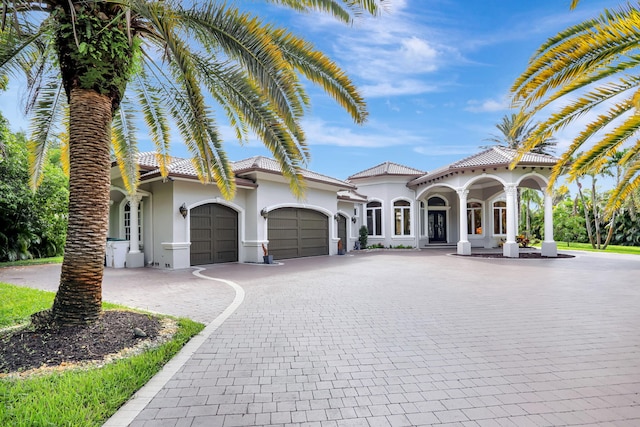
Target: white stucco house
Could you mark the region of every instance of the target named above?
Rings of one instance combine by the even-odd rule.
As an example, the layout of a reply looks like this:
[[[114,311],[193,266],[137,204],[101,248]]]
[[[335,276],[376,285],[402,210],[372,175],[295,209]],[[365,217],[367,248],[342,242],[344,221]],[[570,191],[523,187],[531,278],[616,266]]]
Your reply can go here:
[[[389,162],[353,174],[345,181],[306,170],[302,172],[308,186],[303,201],[294,197],[275,160],[263,157],[255,157],[232,163],[238,191],[232,201],[224,200],[215,185],[204,185],[198,179],[189,159],[171,158],[168,179],[162,179],[154,153],[141,153],[138,160],[141,177],[136,195],[127,195],[118,168],[113,164],[111,176],[109,235],[113,245],[119,245],[126,254],[119,266],[108,253],[107,266],[132,267],[150,266],[169,269],[185,268],[195,265],[228,262],[263,262],[263,244],[275,259],[337,254],[340,249],[351,250],[358,239],[358,230],[363,225],[367,226],[369,244],[423,248],[446,245],[456,246],[458,255],[469,255],[474,247],[492,248],[502,246],[505,257],[517,257],[517,187],[525,187],[545,191],[556,158],[547,155],[527,154],[513,170],[508,167],[517,152],[503,147],[494,147],[431,172],[427,172]],[[557,252],[553,236],[551,197],[545,193],[545,231],[542,252],[545,256],[556,256]],[[130,229],[137,223],[137,234]]]

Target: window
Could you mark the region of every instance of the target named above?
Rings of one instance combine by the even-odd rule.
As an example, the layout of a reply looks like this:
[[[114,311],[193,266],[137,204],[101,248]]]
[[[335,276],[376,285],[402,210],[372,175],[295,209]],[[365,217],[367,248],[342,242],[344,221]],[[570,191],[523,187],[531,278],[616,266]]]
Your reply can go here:
[[[467,233],[470,235],[481,235],[483,231],[482,228],[482,204],[478,202],[467,202]]]
[[[406,236],[411,234],[411,227],[410,202],[403,200],[398,201],[394,202],[395,235],[399,235]]]
[[[130,204],[131,203],[127,202],[124,208],[124,219],[125,239],[130,241],[130,231],[131,227],[130,212]],[[142,201],[138,205],[138,239],[141,244],[142,241]]]
[[[425,236],[425,214],[426,216],[425,208],[425,204],[422,200],[420,203],[420,234],[421,236]]]
[[[439,206],[443,207],[446,206],[446,202],[440,197],[431,197],[428,201],[428,206]]]
[[[504,201],[498,201],[493,203],[493,210],[494,230],[494,234],[498,235],[502,234],[502,235],[506,234],[507,221],[506,202]]]
[[[366,212],[367,222],[368,234],[372,236],[382,236],[382,204],[379,202],[368,202]]]

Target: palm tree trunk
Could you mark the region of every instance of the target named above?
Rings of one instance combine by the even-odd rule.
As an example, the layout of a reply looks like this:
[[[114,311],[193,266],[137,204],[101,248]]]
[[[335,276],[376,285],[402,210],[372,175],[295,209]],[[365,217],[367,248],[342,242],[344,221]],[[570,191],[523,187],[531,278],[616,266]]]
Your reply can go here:
[[[69,150],[70,154],[69,205],[68,230],[59,288],[52,309],[53,320],[58,324],[67,325],[75,325],[90,322],[98,318],[101,312],[102,293],[101,288],[104,269],[105,246],[108,229],[109,194],[110,182],[110,136],[112,116],[112,102],[109,97],[90,90],[73,88],[70,94]]]
[[[588,207],[586,203],[585,198],[582,191],[582,185],[577,179],[576,181],[580,198],[582,202],[585,219],[586,226],[588,237],[593,249],[596,249],[593,237],[592,230],[589,213],[588,212]]]
[[[598,208],[597,203],[596,184],[596,180],[595,176],[592,176],[592,203],[594,222],[596,245],[597,249],[601,249],[600,221],[600,217]]]
[[[612,215],[611,220],[609,224],[609,228],[607,236],[602,248],[604,250],[606,249],[610,242],[611,241],[614,229],[616,217],[616,211],[614,211]]]

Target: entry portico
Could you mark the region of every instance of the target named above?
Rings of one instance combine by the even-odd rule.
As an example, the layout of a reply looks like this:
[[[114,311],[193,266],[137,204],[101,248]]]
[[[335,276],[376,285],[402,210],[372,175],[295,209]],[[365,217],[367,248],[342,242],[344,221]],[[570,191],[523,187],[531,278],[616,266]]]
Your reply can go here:
[[[470,255],[473,247],[483,247],[488,248],[502,246],[504,257],[519,257],[518,228],[518,188],[529,188],[542,191],[545,195],[544,200],[544,241],[542,247],[542,255],[552,257],[557,256],[557,248],[553,236],[552,199],[546,191],[552,168],[556,162],[555,158],[547,155],[532,153],[525,154],[516,167],[509,168],[517,154],[516,150],[503,147],[493,147],[484,151],[414,179],[406,185],[415,191],[415,198],[427,212],[420,215],[420,219],[428,218],[428,233],[426,242],[420,247],[431,244],[433,237],[439,233],[431,227],[442,225],[431,221],[439,215],[430,214],[435,204],[431,201],[436,198],[444,201],[457,216],[457,221],[447,221],[446,226],[451,228],[446,231],[451,243],[457,238],[457,253],[461,255]]]

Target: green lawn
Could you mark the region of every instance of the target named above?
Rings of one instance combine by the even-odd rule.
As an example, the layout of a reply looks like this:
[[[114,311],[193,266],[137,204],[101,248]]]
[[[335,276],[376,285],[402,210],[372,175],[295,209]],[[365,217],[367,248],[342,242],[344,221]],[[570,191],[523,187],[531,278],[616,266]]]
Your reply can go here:
[[[187,319],[178,319],[179,330],[172,340],[153,350],[97,368],[56,373],[24,379],[0,379],[0,426],[100,426],[168,361],[180,350],[189,339],[203,329],[203,325]],[[50,307],[55,293],[19,287],[0,282],[0,327],[10,326],[17,323],[24,323],[33,312],[39,311]],[[107,303],[104,307],[115,307]]]
[[[64,257],[60,256],[61,257],[41,258],[29,259],[23,260],[4,262],[0,262],[0,268],[4,267],[13,266],[33,265],[40,264],[45,264],[62,263]]]
[[[557,242],[558,248],[560,250],[580,250],[596,252],[616,253],[623,254],[627,254],[640,255],[640,247],[632,246],[627,246],[611,245],[607,246],[606,250],[598,250],[592,248],[591,244],[587,243],[577,243]]]

